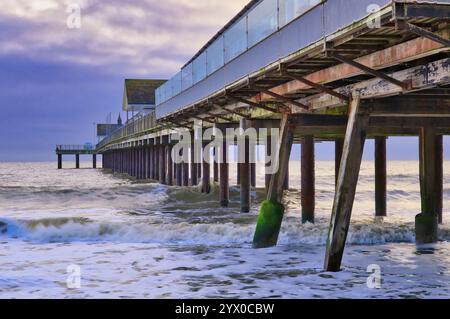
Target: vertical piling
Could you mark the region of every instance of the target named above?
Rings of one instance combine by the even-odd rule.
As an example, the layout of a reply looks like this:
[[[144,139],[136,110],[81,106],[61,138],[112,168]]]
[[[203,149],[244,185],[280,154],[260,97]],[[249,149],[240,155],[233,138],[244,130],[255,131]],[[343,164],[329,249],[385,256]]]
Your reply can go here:
[[[422,210],[420,214],[416,216],[415,222],[416,230],[416,242],[420,244],[433,243],[437,241],[438,221],[438,207],[436,193],[436,159],[437,155],[436,140],[436,136],[434,128],[430,127],[424,127],[420,129],[419,142],[420,181],[421,195],[421,206]]]
[[[155,180],[159,180],[160,179],[159,172],[160,171],[159,166],[159,162],[160,144],[160,138],[158,137],[156,137],[154,141],[154,170],[155,174],[154,178]]]
[[[286,167],[286,172],[285,177],[283,183],[283,190],[289,190],[290,184],[289,167],[290,169],[289,164],[289,159]]]
[[[175,166],[176,184],[178,186],[182,186],[183,182],[182,184],[182,164],[180,163],[176,163]]]
[[[76,169],[79,169],[80,167],[80,154],[76,154],[75,156],[76,162]]]
[[[443,223],[443,162],[444,158],[443,151],[443,135],[437,135],[436,138],[436,194],[437,212],[439,225]]]
[[[148,162],[149,168],[149,178],[153,180],[154,180],[155,175],[154,171],[154,139],[152,138],[150,139],[149,140],[149,146],[148,144],[149,150],[149,159],[148,157],[149,164]]]
[[[191,185],[193,186],[197,186],[198,184],[198,174],[197,170],[198,166],[197,164],[198,159],[197,158],[198,150],[196,149],[195,136],[195,131],[191,131],[191,143],[190,152],[191,180]]]
[[[167,185],[171,186],[174,184],[173,181],[173,166],[172,149],[172,145],[169,141],[169,143],[167,143],[165,150],[167,166],[167,170],[166,181]]]
[[[239,161],[237,161],[236,166],[237,170],[236,174],[238,175],[236,177],[237,181],[237,185],[240,185],[241,184],[240,171],[240,165]]]
[[[189,186],[189,163],[187,160],[183,160],[182,165],[181,163],[182,169],[182,185],[185,186]],[[185,157],[184,150],[183,152],[183,158]]]
[[[267,194],[270,185],[271,175],[272,177],[271,171],[270,173],[272,163],[271,161],[267,161],[265,164],[265,171],[266,169],[265,176],[265,186],[266,192]],[[272,149],[271,136],[268,135],[266,138],[265,145],[265,150],[266,156],[270,158],[272,155]]]
[[[250,168],[251,182],[251,187],[256,188],[256,177],[257,179],[256,172],[256,163],[254,159],[250,164]]]
[[[363,114],[359,112],[360,106],[360,100],[358,96],[353,97],[349,107],[350,112],[346,132],[336,191],[333,205],[327,244],[324,268],[328,271],[339,271],[341,264],[350,221],[362,158],[369,118],[368,114]]]
[[[94,154],[92,155],[93,167],[95,170],[97,167],[97,156],[98,155]]]
[[[387,178],[386,155],[386,137],[376,137],[375,140],[375,207],[375,211],[376,215],[381,217],[387,215]]]
[[[219,163],[220,185],[219,189],[220,197],[220,205],[223,207],[228,207],[229,201],[229,174],[228,151],[228,145],[225,138],[221,146],[218,150],[219,154]]]
[[[335,140],[335,185],[337,185],[338,178],[340,167],[343,149],[344,141],[342,138],[339,138]]]
[[[160,145],[158,145],[159,153],[158,151],[159,159],[159,182],[162,184],[166,184],[166,155],[165,151],[166,141],[167,136],[165,136],[160,138]]]
[[[301,195],[302,217],[302,223],[308,223],[306,222],[314,223],[315,217],[315,156],[314,137],[311,135],[304,135],[303,138],[301,148]]]
[[[62,169],[62,154],[57,154],[58,160],[58,169]]]
[[[209,193],[211,192],[210,175],[210,164],[205,156],[202,156],[202,192],[205,193]],[[206,144],[202,147],[204,148]]]
[[[254,236],[253,243],[253,248],[264,248],[274,246],[277,244],[279,234],[285,209],[282,203],[281,203],[283,195],[283,186],[285,179],[293,142],[293,131],[289,121],[289,114],[285,113],[281,119],[280,141],[275,159],[275,164],[278,169],[272,176],[267,196],[267,200],[262,203]]]
[[[213,179],[214,183],[218,183],[219,181],[219,162],[218,158],[220,157],[219,155],[219,151],[217,147],[216,146],[213,150],[213,160],[214,158],[213,165]]]
[[[239,173],[240,189],[240,209],[241,213],[246,213],[250,212],[251,204],[251,187],[250,164],[250,144],[249,137],[245,135],[244,145],[239,145],[238,152],[238,162],[240,162],[238,166],[240,174]],[[240,119],[240,126],[242,133],[251,126],[251,122],[245,119]]]

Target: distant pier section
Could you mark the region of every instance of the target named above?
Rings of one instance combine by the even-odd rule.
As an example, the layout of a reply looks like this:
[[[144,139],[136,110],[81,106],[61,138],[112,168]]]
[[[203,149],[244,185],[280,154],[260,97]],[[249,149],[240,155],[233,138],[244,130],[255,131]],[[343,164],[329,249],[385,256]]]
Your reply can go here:
[[[75,168],[80,169],[80,155],[92,155],[92,166],[94,169],[97,168],[97,154],[94,148],[91,143],[87,143],[83,145],[56,145],[56,152],[58,159],[58,169],[62,169],[62,161],[63,155],[75,155]]]

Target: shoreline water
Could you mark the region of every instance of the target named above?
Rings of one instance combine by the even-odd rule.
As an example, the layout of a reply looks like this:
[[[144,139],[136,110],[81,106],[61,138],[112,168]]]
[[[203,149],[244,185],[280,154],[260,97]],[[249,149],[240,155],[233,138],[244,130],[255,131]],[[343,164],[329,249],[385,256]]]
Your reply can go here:
[[[447,297],[450,289],[450,230],[445,221],[440,230],[440,242],[430,246],[415,246],[414,241],[414,217],[420,207],[418,164],[411,162],[390,162],[388,169],[388,217],[377,221],[373,216],[373,162],[363,163],[342,272],[335,274],[322,271],[326,236],[334,189],[334,162],[317,162],[317,223],[302,225],[300,219],[299,171],[294,162],[291,168],[291,189],[286,195],[288,210],[283,224],[278,247],[262,250],[251,249],[251,243],[260,201],[264,196],[262,189],[252,194],[254,204],[250,214],[239,214],[239,189],[233,186],[230,191],[231,203],[230,208],[220,208],[216,189],[212,194],[204,195],[192,188],[167,187],[153,183],[136,182],[104,173],[100,170],[57,170],[54,163],[0,164],[0,241],[2,245],[0,269],[0,298],[22,297],[29,298],[111,298],[120,297],[143,298],[342,298],[412,298]],[[381,266],[382,289],[368,289],[366,282],[370,274],[366,268],[373,264]],[[81,271],[81,289],[67,289],[67,266],[78,265]],[[446,174],[444,182],[444,221],[450,197],[450,176]],[[257,184],[263,184],[261,173]],[[450,163],[445,162],[447,173]]]

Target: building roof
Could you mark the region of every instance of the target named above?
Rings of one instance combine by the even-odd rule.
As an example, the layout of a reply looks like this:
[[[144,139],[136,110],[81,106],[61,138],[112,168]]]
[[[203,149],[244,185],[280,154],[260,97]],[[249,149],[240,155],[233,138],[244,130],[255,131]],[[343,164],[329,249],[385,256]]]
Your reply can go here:
[[[126,79],[125,82],[123,104],[123,111],[134,111],[155,106],[155,90],[160,86],[166,82],[166,80],[154,79]]]

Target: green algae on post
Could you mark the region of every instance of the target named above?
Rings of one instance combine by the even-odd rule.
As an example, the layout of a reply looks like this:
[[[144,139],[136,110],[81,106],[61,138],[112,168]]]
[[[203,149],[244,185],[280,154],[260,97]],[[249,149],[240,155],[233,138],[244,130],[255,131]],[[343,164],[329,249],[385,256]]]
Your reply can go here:
[[[274,201],[267,200],[262,203],[255,233],[253,241],[253,248],[266,248],[274,246],[277,244],[278,237],[280,230],[283,217],[285,209],[283,205],[279,203]]]

